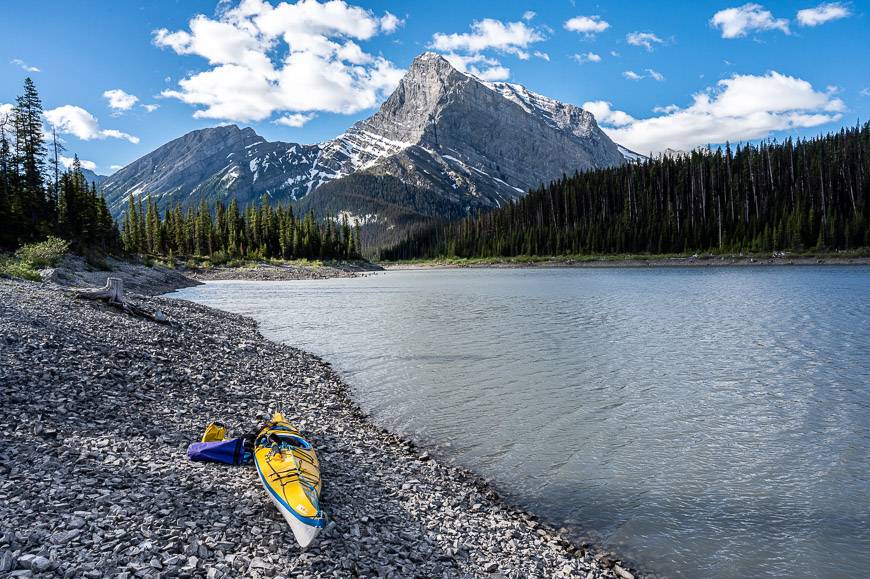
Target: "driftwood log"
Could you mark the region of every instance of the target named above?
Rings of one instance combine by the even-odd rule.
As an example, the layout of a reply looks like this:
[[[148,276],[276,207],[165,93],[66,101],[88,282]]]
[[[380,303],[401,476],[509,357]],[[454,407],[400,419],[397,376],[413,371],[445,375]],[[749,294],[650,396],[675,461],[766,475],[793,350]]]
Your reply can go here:
[[[119,278],[111,277],[107,279],[105,287],[94,290],[86,290],[75,292],[74,297],[81,299],[102,301],[111,306],[115,307],[128,314],[149,319],[156,322],[166,324],[171,324],[171,322],[163,312],[158,309],[151,311],[126,301],[124,293],[123,279]]]

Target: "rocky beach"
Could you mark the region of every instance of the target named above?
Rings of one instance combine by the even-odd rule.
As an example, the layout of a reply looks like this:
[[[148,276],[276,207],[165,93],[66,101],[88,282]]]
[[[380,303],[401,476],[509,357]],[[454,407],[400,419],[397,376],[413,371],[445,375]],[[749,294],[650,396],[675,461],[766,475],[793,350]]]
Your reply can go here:
[[[348,387],[326,362],[310,354],[263,339],[252,320],[188,302],[144,295],[158,292],[140,285],[130,301],[147,309],[161,309],[173,322],[169,326],[130,316],[101,304],[79,300],[56,285],[0,279],[0,517],[0,574],[21,577],[171,577],[288,576],[313,577],[633,577],[617,557],[569,542],[566,536],[505,503],[494,489],[470,472],[439,462],[437,458],[373,424],[349,397]],[[221,420],[238,432],[249,429],[273,410],[282,410],[307,434],[319,453],[324,479],[322,503],[331,520],[317,543],[303,552],[258,482],[253,467],[233,467],[189,462],[184,451],[210,420]]]

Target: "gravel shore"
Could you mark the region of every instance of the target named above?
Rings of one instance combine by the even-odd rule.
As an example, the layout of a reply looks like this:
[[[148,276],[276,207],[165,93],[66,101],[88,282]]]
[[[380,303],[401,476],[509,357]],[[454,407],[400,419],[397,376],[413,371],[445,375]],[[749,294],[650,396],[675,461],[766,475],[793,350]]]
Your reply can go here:
[[[370,422],[348,396],[348,388],[328,364],[311,354],[262,339],[252,320],[184,301],[138,296],[136,304],[163,310],[175,323],[171,327],[129,316],[96,303],[76,300],[48,285],[0,279],[0,550],[0,575],[84,577],[269,576],[334,577],[632,577],[614,558],[573,546],[555,531],[505,504],[491,488],[469,472],[443,464]],[[320,456],[324,478],[323,505],[331,520],[316,546],[303,552],[261,487],[252,468],[188,462],[185,451],[211,419],[220,419],[242,432],[275,409],[282,410],[310,437]]]
[[[258,263],[253,267],[214,267],[206,269],[199,269],[185,270],[185,274],[192,279],[200,281],[221,280],[279,281],[286,280],[303,280],[354,277],[377,271],[384,270],[380,266],[360,261],[349,261],[345,262],[330,262],[317,266],[291,264]]]

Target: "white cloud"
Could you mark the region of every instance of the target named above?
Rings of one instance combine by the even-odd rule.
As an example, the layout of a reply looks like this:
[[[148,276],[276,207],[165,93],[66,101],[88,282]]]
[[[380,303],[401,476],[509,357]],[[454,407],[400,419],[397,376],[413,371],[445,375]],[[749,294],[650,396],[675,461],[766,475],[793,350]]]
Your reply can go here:
[[[530,21],[534,19],[536,15],[536,11],[528,10],[523,13],[522,18],[522,19],[526,21]]]
[[[627,70],[622,73],[623,77],[629,80],[637,81],[642,79],[645,77],[631,70]]]
[[[656,81],[660,82],[665,80],[665,78],[662,74],[658,72],[653,69],[646,69],[646,70],[649,74],[650,78],[651,78]]]
[[[648,51],[652,51],[657,44],[664,44],[664,40],[660,38],[655,34],[650,32],[632,32],[626,35],[626,41],[631,45],[644,47]]]
[[[139,143],[139,138],[135,136],[113,129],[100,129],[97,119],[90,113],[81,107],[70,105],[67,105],[45,111],[45,116],[49,123],[62,133],[71,134],[82,140],[89,140],[109,138],[122,139],[134,144]]]
[[[112,89],[104,92],[103,97],[107,99],[109,107],[117,111],[126,111],[131,109],[139,100],[139,98],[120,89]]]
[[[619,52],[615,50],[611,50],[610,52],[611,56],[615,57],[619,57],[620,55],[620,53]]]
[[[759,4],[748,3],[738,7],[728,8],[715,13],[710,22],[711,26],[721,29],[721,37],[730,39],[742,37],[753,31],[779,30],[786,34],[790,33],[788,19],[775,18],[771,12]]]
[[[36,73],[42,71],[37,67],[29,65],[21,59],[11,59],[10,63],[17,66],[23,70],[27,72]]]
[[[704,145],[769,137],[770,132],[812,127],[840,120],[846,108],[844,103],[831,92],[816,91],[808,81],[771,71],[763,76],[749,75],[738,75],[719,81],[717,85],[694,95],[690,106],[683,108],[673,105],[655,110],[663,114],[639,120],[621,111],[612,110],[608,102],[596,101],[582,105],[600,119],[605,131],[615,141],[633,150],[646,153],[669,149],[688,150]]]
[[[275,124],[283,125],[284,126],[297,128],[302,127],[309,121],[313,119],[316,115],[312,113],[307,114],[301,113],[294,113],[292,114],[288,114],[281,117],[274,121]]]
[[[83,169],[87,169],[91,171],[96,171],[97,166],[94,162],[89,160],[79,159],[79,163]],[[74,157],[69,157],[61,155],[58,158],[63,166],[67,169],[71,168],[74,162]]]
[[[141,105],[140,105],[146,112],[151,113],[155,111],[159,108],[159,104],[143,104]]]
[[[592,16],[578,16],[571,18],[564,23],[564,28],[569,31],[582,33],[588,36],[593,36],[596,34],[604,31],[610,27],[609,23],[601,19],[600,16],[594,15]]]
[[[387,34],[391,34],[397,30],[397,29],[405,24],[405,20],[398,17],[387,11],[380,20],[380,29]]]
[[[797,19],[800,24],[804,26],[817,26],[835,20],[845,18],[852,14],[848,6],[839,2],[831,2],[829,3],[823,3],[813,8],[799,10],[797,14]]]
[[[866,87],[861,90],[859,94],[863,97],[870,97],[870,87]],[[0,106],[0,109],[2,109],[2,106]]]
[[[432,40],[431,47],[437,50],[452,52],[462,51],[476,54],[486,50],[492,50],[516,55],[522,59],[529,58],[526,50],[531,44],[544,40],[544,36],[537,30],[528,26],[523,22],[512,22],[504,23],[498,20],[487,18],[482,20],[473,22],[469,33],[455,33],[451,34],[435,33]]]
[[[673,104],[669,105],[663,106],[657,106],[653,108],[653,112],[660,113],[669,114],[680,110],[680,106]]]
[[[616,111],[612,109],[612,103],[605,101],[591,101],[583,103],[582,108],[593,114],[599,124],[605,124],[614,127],[624,126],[635,122],[635,119],[623,111]]]
[[[572,59],[581,64],[592,62],[596,63],[602,61],[601,56],[593,52],[589,52],[585,53],[579,53],[572,55]]]
[[[544,40],[544,35],[539,31],[526,25],[525,22],[506,22],[488,18],[471,23],[471,32],[449,34],[435,33],[429,46],[434,49],[445,52],[444,56],[454,67],[463,72],[467,72],[487,81],[497,81],[509,79],[510,69],[494,58],[485,55],[484,52],[489,51],[515,55],[522,60],[527,60],[533,55],[529,53],[530,45]],[[540,51],[532,51],[535,57],[549,61],[549,55]]]
[[[0,103],[0,121],[4,120],[8,117],[10,117],[14,109],[14,105],[9,103]],[[7,124],[7,129],[10,128]]]
[[[443,55],[450,63],[455,68],[461,72],[469,73],[483,80],[490,81],[500,81],[507,80],[510,75],[510,69],[501,65],[498,60],[480,54],[468,55],[462,55],[454,53],[448,53]]]
[[[190,75],[178,82],[178,88],[163,91],[160,96],[178,99],[198,107],[194,117],[243,122],[264,120],[274,113],[324,111],[349,114],[374,107],[397,85],[404,72],[387,59],[364,52],[356,42],[369,40],[380,32],[389,32],[401,25],[401,20],[389,14],[379,18],[372,12],[340,0],[301,0],[295,3],[281,2],[274,6],[262,0],[242,0],[238,6],[220,12],[215,20],[200,14],[189,21],[189,30],[171,31],[162,28],[153,33],[154,44],[183,55],[195,55],[206,59],[211,66],[208,70]]]

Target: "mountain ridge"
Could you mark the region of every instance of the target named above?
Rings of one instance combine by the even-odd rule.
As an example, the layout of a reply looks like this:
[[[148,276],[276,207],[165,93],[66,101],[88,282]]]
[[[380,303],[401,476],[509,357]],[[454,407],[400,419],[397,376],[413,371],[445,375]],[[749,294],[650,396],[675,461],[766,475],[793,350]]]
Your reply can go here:
[[[435,210],[431,218],[448,218],[462,211],[494,209],[565,173],[624,164],[627,160],[618,147],[600,130],[592,114],[578,107],[540,95],[516,84],[486,82],[458,70],[440,55],[428,52],[417,56],[395,90],[372,116],[357,122],[333,139],[313,145],[265,140],[252,129],[229,125],[193,131],[163,145],[110,176],[101,186],[115,215],[122,214],[129,194],[154,196],[161,210],[176,203],[187,205],[236,199],[242,204],[253,202],[264,194],[277,201],[301,201],[324,186],[362,172],[382,179],[355,180],[357,185],[334,185],[325,190],[338,197],[324,201],[322,193],[304,204],[314,210],[324,206],[337,207],[336,200],[352,193],[359,202],[359,190],[349,191],[363,181],[374,188],[383,185],[395,193],[398,189],[395,178],[410,188],[400,196],[432,197],[421,206],[446,208],[443,216]],[[367,191],[374,207],[387,191]]]

